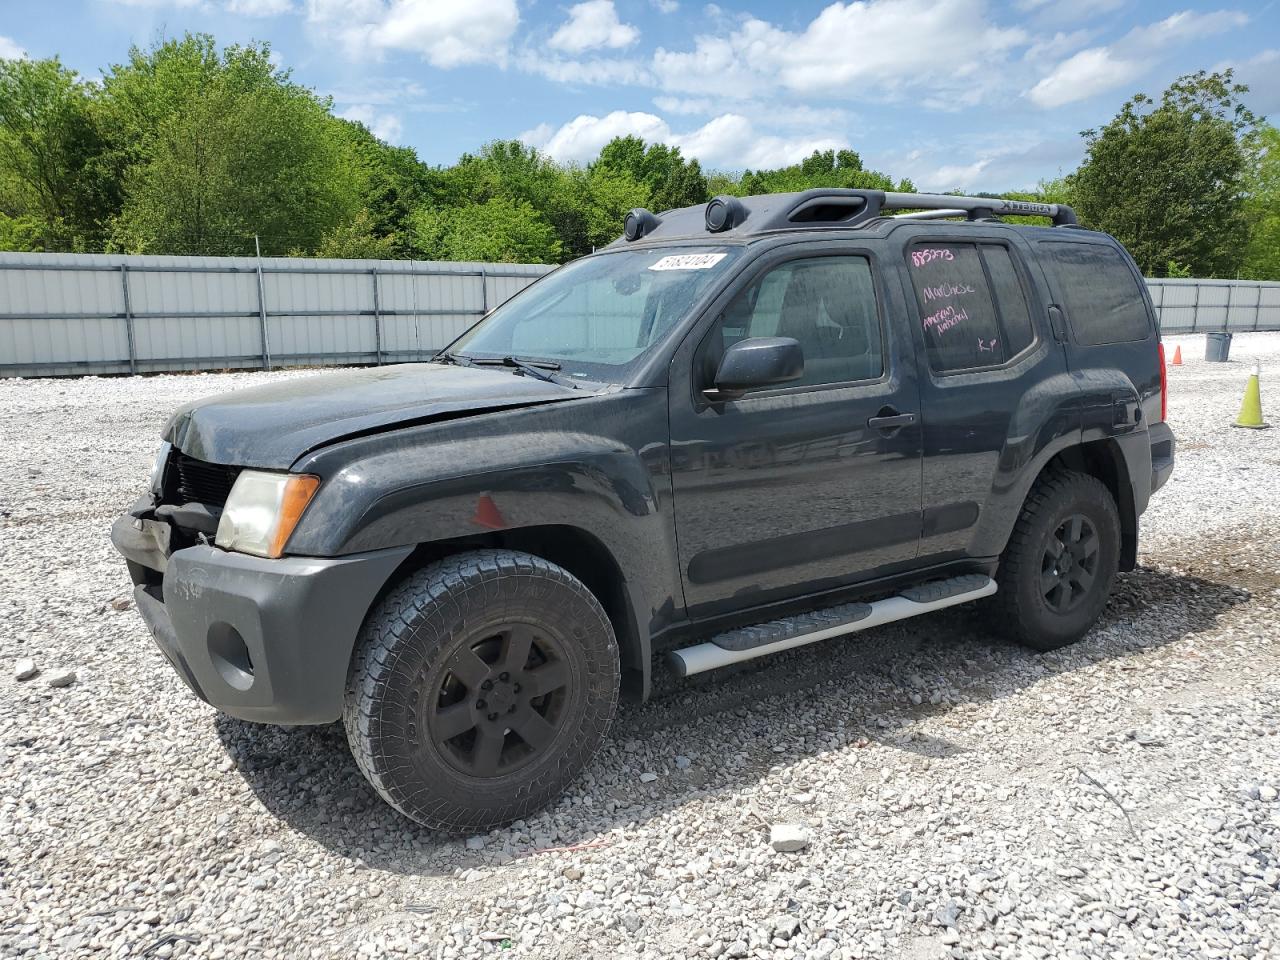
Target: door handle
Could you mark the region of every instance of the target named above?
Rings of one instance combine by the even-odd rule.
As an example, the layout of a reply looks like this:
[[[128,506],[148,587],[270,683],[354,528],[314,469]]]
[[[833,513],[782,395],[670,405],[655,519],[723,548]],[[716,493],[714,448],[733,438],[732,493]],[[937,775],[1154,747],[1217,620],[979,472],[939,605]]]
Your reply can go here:
[[[891,430],[916,424],[917,415],[913,413],[894,413],[887,415],[880,415],[869,418],[867,424],[869,428],[880,430]]]
[[[1054,337],[1058,342],[1067,343],[1067,335],[1064,317],[1060,308],[1056,305],[1050,305],[1048,309],[1048,314]]]

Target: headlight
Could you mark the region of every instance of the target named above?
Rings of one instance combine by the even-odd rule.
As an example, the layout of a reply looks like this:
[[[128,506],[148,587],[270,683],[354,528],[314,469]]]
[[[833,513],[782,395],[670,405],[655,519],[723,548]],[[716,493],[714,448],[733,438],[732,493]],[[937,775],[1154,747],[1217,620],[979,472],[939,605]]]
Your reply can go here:
[[[152,468],[150,476],[150,491],[158,497],[162,493],[165,473],[172,446],[170,442],[164,441],[161,445]]]
[[[320,483],[317,476],[244,470],[238,475],[221,515],[215,539],[216,544],[223,548],[270,558],[281,557],[285,545]]]

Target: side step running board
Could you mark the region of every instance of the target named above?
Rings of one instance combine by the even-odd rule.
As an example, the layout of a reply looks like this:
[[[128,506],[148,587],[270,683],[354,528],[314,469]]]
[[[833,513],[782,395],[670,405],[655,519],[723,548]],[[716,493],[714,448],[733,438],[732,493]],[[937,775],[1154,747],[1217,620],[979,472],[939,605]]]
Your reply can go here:
[[[671,652],[667,662],[678,676],[684,677],[822,640],[917,616],[988,596],[996,592],[997,585],[990,577],[980,574],[967,574],[906,589],[897,595],[870,603],[850,603],[793,617],[750,626],[720,634],[703,643]]]

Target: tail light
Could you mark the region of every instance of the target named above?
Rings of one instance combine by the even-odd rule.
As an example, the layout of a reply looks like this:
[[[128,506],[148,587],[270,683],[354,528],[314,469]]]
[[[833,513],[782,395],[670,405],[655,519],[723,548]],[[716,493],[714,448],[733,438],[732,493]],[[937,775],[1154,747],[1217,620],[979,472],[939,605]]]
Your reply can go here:
[[[1167,421],[1168,397],[1168,374],[1165,357],[1165,350],[1162,342],[1158,342],[1158,355],[1160,371],[1161,413],[1161,422]]]

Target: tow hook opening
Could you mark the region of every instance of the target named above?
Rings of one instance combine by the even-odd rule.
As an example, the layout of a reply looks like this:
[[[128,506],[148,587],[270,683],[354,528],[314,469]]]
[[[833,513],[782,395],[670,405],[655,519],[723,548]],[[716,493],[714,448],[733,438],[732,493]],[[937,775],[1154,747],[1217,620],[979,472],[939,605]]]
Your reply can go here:
[[[208,629],[208,645],[211,661],[225,682],[237,690],[248,690],[254,682],[254,668],[247,646],[239,632],[229,624],[222,622],[215,622]]]

